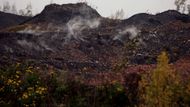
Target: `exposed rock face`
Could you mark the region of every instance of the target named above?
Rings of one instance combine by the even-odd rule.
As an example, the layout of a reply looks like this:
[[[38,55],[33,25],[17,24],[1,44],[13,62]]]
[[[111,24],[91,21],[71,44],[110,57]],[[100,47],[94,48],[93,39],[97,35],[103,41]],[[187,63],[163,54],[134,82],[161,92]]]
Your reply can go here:
[[[127,60],[128,64],[152,64],[156,62],[156,58],[160,53],[162,51],[167,51],[170,57],[170,61],[174,62],[184,55],[190,54],[190,17],[187,15],[178,13],[178,12],[171,10],[155,15],[146,14],[144,13],[135,15],[128,19],[124,20],[114,20],[101,17],[95,10],[83,3],[76,4],[69,4],[59,5],[53,4],[45,7],[45,9],[38,15],[32,18],[20,26],[27,25],[24,29],[14,30],[14,32],[8,32],[9,30],[0,33],[0,61],[1,65],[12,62],[33,61],[39,65],[44,64],[48,64],[60,69],[64,68],[70,71],[110,71],[118,64],[123,63],[123,60]]]
[[[21,16],[8,13],[0,12],[0,29],[2,29],[8,27],[14,26],[19,24],[25,21],[31,17],[29,17]]]
[[[64,5],[53,4],[46,6],[44,10],[38,15],[33,18],[28,22],[33,23],[65,23],[69,21],[71,19],[77,16],[79,16],[83,18],[87,18],[88,19],[101,17],[96,10],[92,9],[91,7],[84,3],[78,3],[76,4],[62,4]]]

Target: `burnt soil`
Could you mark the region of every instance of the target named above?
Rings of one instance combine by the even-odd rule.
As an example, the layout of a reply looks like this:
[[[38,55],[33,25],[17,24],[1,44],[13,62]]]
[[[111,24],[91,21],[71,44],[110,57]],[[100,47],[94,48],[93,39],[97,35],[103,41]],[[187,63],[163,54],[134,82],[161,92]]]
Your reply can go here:
[[[96,10],[83,3],[76,4],[70,4],[58,5],[54,4],[46,6],[44,10],[39,14],[29,19],[23,17],[17,19],[17,16],[13,17],[8,15],[5,17],[0,19],[0,21],[5,19],[0,27],[11,26],[15,29],[5,29],[0,32],[0,66],[17,62],[31,62],[38,66],[44,66],[42,65],[52,66],[58,69],[63,69],[68,71],[79,72],[88,71],[102,72],[111,71],[119,64],[124,62],[130,65],[144,65],[155,64],[157,56],[163,51],[169,52],[170,63],[174,63],[181,58],[190,54],[190,16],[178,12],[174,10],[170,10],[154,15],[145,13],[137,14],[125,20],[117,20],[101,17]],[[75,17],[79,17],[86,20],[96,19],[100,21],[100,25],[94,29],[88,28],[83,29],[77,37],[67,38],[68,34],[68,29],[57,30],[57,28],[67,26],[68,22]],[[114,39],[116,35],[127,28],[135,28],[140,32],[133,38],[130,38],[132,34],[129,31],[122,35],[123,39]],[[15,23],[10,21],[6,17],[10,17],[14,19]],[[20,33],[17,29],[27,30],[29,31]],[[14,25],[20,23],[20,24],[14,28]],[[30,30],[34,33],[29,32]]]

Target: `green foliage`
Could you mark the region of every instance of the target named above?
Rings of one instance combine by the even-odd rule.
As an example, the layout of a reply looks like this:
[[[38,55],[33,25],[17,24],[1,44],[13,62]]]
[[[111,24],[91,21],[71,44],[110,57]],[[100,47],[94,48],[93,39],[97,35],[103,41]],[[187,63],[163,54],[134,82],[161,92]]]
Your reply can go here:
[[[62,103],[67,106],[72,107],[90,107],[88,106],[97,107],[125,107],[126,105],[127,99],[127,95],[125,91],[123,86],[119,84],[115,83],[115,84],[106,85],[106,84],[102,86],[89,86],[79,82],[75,81],[70,81],[58,86],[55,91],[54,96],[54,97],[56,100],[58,105],[61,105]],[[59,84],[61,84],[60,82]]]
[[[96,97],[97,101],[99,104],[95,106],[108,107],[125,107],[127,105],[128,99],[127,95],[123,86],[117,83],[115,83],[111,85],[108,85],[97,87],[97,92],[95,93],[97,93]]]

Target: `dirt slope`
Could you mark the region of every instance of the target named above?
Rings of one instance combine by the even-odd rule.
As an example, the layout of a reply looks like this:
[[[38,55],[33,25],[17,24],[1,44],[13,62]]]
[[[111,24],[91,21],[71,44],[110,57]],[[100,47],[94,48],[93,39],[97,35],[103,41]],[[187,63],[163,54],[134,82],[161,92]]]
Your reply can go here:
[[[190,17],[173,10],[168,11],[154,15],[146,14],[144,13],[135,15],[128,19],[124,20],[115,20],[101,17],[96,10],[87,5],[82,3],[77,4],[70,4],[58,5],[54,4],[46,6],[42,12],[24,23],[20,25],[3,30],[0,34],[0,61],[1,65],[8,63],[21,62],[29,61],[34,63],[39,66],[42,65],[50,65],[60,69],[65,69],[65,70],[78,72],[89,71],[103,72],[112,70],[117,66],[125,63],[133,65],[138,64],[156,64],[156,57],[159,55],[161,51],[165,51],[169,52],[170,62],[175,63],[179,58],[190,54]]]

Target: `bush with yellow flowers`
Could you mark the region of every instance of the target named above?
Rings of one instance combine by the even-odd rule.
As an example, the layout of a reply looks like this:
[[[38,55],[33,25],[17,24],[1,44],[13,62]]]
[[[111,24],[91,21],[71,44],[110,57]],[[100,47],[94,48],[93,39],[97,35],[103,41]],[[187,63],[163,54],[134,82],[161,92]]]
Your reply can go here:
[[[47,89],[43,83],[41,81],[39,76],[35,71],[33,67],[25,65],[22,65],[18,63],[18,64],[3,68],[4,69],[0,69],[0,96],[0,105],[5,106],[34,106],[32,107],[38,106],[41,104],[43,104],[43,100],[46,95],[47,91]]]

